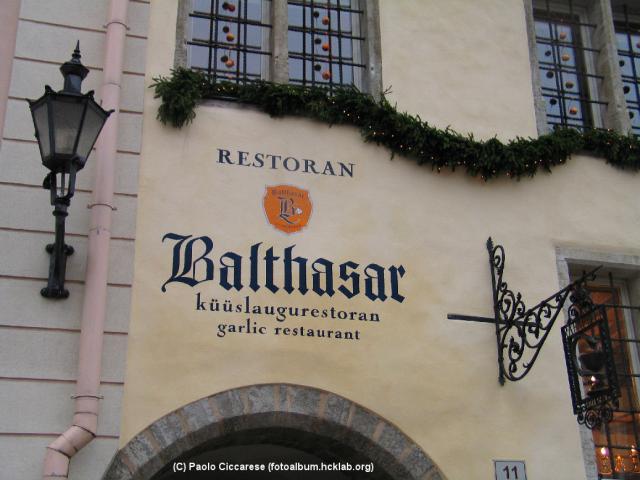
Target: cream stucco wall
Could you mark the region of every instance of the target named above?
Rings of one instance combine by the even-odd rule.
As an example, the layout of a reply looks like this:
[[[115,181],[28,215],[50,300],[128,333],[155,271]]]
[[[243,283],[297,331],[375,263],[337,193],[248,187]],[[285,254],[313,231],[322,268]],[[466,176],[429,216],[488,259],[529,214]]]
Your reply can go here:
[[[430,123],[441,128],[450,127],[462,133],[473,133],[476,137],[508,139],[517,136],[536,136],[536,131],[524,8],[524,0],[484,0],[480,1],[456,0],[434,0],[424,1],[402,0],[380,0],[383,87],[391,90],[390,99],[398,101],[398,108],[420,116]]]
[[[284,382],[308,385],[332,391],[361,404],[399,426],[433,458],[450,480],[493,477],[493,459],[526,459],[529,480],[581,478],[584,472],[578,427],[572,413],[558,326],[554,329],[533,371],[523,382],[498,386],[495,337],[492,326],[446,320],[447,312],[491,316],[491,291],[485,244],[490,235],[507,249],[506,279],[531,305],[559,289],[555,250],[558,246],[640,255],[638,176],[613,169],[601,160],[580,155],[553,172],[518,182],[502,179],[486,183],[460,172],[436,174],[400,157],[391,161],[388,150],[362,142],[356,129],[321,124],[296,118],[273,119],[248,107],[212,101],[198,107],[195,123],[178,131],[154,120],[158,103],[148,89],[145,100],[132,309],[120,445],[156,419],[188,402],[226,389],[255,383]],[[526,44],[523,10],[517,1],[439,2],[382,2],[383,76],[399,105],[437,124],[486,136],[533,135],[535,128]],[[399,286],[405,302],[371,302],[365,299],[279,293],[223,290],[216,281],[192,287],[170,283],[165,294],[160,289],[171,272],[171,243],[161,241],[167,232],[213,238],[213,260],[230,249],[248,259],[250,246],[262,241],[262,251],[272,245],[277,254],[294,243],[296,255],[365,264],[404,265],[407,272]],[[247,294],[254,304],[335,308],[380,312],[382,322],[342,327],[361,330],[361,341],[335,341],[268,335],[216,335],[217,323],[244,323],[246,316],[195,311],[195,292],[204,297],[241,302]],[[273,229],[261,209],[265,185],[290,184],[309,191],[314,209],[307,229],[289,236]],[[217,149],[355,163],[353,179],[218,163]],[[172,68],[176,14],[173,0],[157,0],[152,4],[146,82]],[[267,316],[251,316],[261,325],[335,328],[345,321],[314,319],[288,319],[282,324]],[[448,91],[460,71],[465,72],[461,99]],[[426,58],[422,64],[402,57],[414,48]],[[242,280],[249,282],[246,262]],[[500,91],[499,105],[492,93]],[[481,50],[476,58],[469,48]]]

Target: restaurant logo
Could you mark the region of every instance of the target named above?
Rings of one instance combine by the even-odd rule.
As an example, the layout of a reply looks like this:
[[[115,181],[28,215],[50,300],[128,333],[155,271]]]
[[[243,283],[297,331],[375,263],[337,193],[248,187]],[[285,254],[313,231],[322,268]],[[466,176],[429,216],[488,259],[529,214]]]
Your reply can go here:
[[[288,234],[296,233],[304,228],[308,223],[312,210],[312,206],[308,191],[303,189],[288,185],[279,185],[277,186],[268,186],[263,200],[264,211],[270,224],[279,230]]]

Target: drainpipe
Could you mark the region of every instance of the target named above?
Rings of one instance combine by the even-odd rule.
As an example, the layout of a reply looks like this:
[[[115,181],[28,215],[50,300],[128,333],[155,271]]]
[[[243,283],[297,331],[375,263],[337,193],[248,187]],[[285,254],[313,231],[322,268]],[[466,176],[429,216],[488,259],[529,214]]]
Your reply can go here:
[[[0,30],[0,149],[2,145],[2,139],[6,109],[9,92],[10,83],[15,50],[16,38],[21,0],[2,0],[0,3],[0,24],[2,27]]]
[[[120,93],[124,47],[127,27],[126,23],[128,0],[110,0],[105,45],[105,56],[103,76],[103,84],[101,89],[102,107],[107,110],[115,110],[106,123],[96,146],[96,176],[91,209],[84,297],[82,314],[76,392],[74,396],[75,410],[72,426],[47,447],[44,464],[43,479],[48,480],[68,478],[70,458],[96,437],[100,395],[100,385],[103,342],[103,328],[106,311],[107,283],[111,221],[113,209],[114,169],[117,147]]]

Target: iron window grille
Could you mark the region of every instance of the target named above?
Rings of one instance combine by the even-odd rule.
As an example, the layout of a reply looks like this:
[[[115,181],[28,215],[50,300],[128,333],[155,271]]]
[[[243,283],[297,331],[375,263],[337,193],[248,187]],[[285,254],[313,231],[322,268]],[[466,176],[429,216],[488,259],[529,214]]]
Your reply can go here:
[[[184,34],[182,46],[176,49],[176,62],[206,74],[214,82],[228,81],[241,84],[258,80],[273,80],[302,85],[323,86],[333,89],[336,85],[351,85],[374,94],[378,85],[372,84],[372,76],[377,75],[377,67],[369,73],[365,57],[373,53],[377,62],[377,47],[364,44],[376,37],[375,33],[370,37],[364,34],[368,27],[377,32],[377,4],[368,5],[362,0],[289,0],[274,2],[269,0],[181,0],[182,18],[179,14],[178,42]]]
[[[614,21],[620,70],[622,78],[624,98],[625,98],[632,131],[636,135],[640,135],[640,10],[632,11],[626,4],[614,10],[619,20]]]
[[[597,126],[596,116],[600,107],[607,103],[596,99],[595,83],[604,77],[592,73],[592,56],[600,51],[587,45],[586,37],[590,37],[596,25],[582,21],[571,0],[568,2],[566,11],[555,10],[548,0],[535,5],[534,16],[536,39],[536,48],[542,93],[545,103],[547,122],[552,129],[558,126],[576,128],[582,130]]]
[[[295,84],[328,86],[331,90],[335,85],[353,85],[362,88],[362,76],[366,66],[362,61],[363,43],[366,39],[362,34],[361,26],[364,20],[364,11],[360,6],[360,0],[288,0],[288,58],[290,82]]]
[[[611,422],[605,423],[598,429],[592,430],[595,450],[595,456],[599,479],[619,479],[640,480],[640,474],[640,404],[639,400],[640,388],[640,346],[638,318],[640,306],[629,306],[624,285],[614,281],[610,274],[606,283],[599,283],[588,286],[592,301],[605,307],[618,382],[621,394],[618,407],[614,410]]]
[[[193,0],[189,13],[189,31],[187,41],[187,55],[190,68],[203,72],[214,82],[227,81],[243,84],[249,82],[268,78],[269,57],[271,56],[270,43],[271,25],[269,19],[270,0],[235,0],[231,1],[215,0]]]

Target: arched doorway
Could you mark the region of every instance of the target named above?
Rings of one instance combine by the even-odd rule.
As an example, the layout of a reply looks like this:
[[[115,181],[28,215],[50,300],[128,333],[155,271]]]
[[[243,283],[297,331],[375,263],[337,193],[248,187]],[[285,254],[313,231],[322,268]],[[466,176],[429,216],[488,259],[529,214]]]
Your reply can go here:
[[[286,384],[264,384],[237,388],[212,395],[184,406],[158,420],[137,435],[117,453],[104,475],[102,480],[171,480],[190,477],[174,476],[172,465],[176,461],[218,464],[225,461],[232,463],[262,463],[276,461],[287,464],[298,462],[305,465],[321,462],[336,464],[363,465],[360,471],[336,470],[315,478],[342,480],[364,478],[369,479],[445,480],[444,475],[422,449],[396,427],[371,411],[334,393],[305,386]],[[280,470],[262,478],[252,473],[251,478],[289,479],[298,478],[314,478],[312,474]],[[215,478],[225,479],[218,470]],[[365,471],[372,463],[374,472]]]

